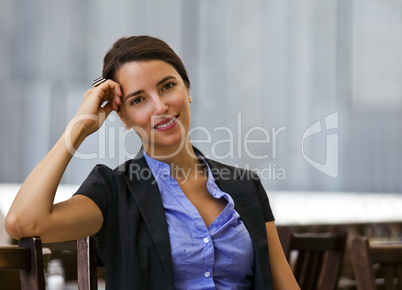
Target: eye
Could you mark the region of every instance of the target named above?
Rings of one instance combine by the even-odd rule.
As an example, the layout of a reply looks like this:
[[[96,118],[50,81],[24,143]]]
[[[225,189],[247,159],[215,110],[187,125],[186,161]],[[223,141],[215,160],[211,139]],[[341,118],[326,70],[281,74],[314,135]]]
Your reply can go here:
[[[162,88],[162,91],[166,91],[166,90],[170,89],[176,85],[176,84],[172,82],[167,82],[169,83],[164,84]]]
[[[142,97],[137,97],[133,99],[130,104],[132,105],[136,105],[142,103],[140,102],[144,101],[144,98]]]

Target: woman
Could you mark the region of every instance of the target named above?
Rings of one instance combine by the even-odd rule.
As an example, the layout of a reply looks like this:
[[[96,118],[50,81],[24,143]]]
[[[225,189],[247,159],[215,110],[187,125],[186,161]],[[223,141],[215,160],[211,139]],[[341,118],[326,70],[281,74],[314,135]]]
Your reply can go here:
[[[106,286],[112,289],[299,289],[282,251],[267,196],[258,178],[250,172],[233,168],[207,159],[192,145],[188,134],[190,123],[190,82],[184,66],[179,58],[165,42],[149,36],[138,36],[119,39],[105,56],[103,75],[85,95],[82,104],[60,139],[24,182],[6,218],[6,230],[16,240],[29,236],[40,236],[45,243],[71,240],[91,235],[95,236],[101,260],[106,265]],[[127,129],[134,129],[142,141],[143,146],[137,156],[113,170],[103,165],[96,166],[75,194],[69,200],[53,205],[54,196],[61,178],[74,153],[87,136],[99,129],[105,119],[112,111],[116,111]]]

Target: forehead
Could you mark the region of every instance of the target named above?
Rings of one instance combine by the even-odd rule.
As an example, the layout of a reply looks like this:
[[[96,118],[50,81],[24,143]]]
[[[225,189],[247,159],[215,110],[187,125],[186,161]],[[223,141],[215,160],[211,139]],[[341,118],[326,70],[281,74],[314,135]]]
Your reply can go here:
[[[132,82],[134,79],[138,82],[146,81],[146,82],[154,80],[158,81],[158,78],[163,78],[167,75],[171,75],[175,77],[180,78],[180,77],[175,68],[170,64],[160,60],[148,60],[144,61],[134,61],[125,63],[117,72],[116,77],[117,81],[122,85],[124,82],[128,81]]]

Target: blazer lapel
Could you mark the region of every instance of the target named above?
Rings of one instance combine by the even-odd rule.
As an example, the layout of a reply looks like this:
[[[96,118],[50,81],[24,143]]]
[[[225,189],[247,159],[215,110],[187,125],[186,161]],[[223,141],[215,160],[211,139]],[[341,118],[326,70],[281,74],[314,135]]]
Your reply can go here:
[[[218,162],[208,159],[204,157],[211,169],[216,183],[221,190],[230,195],[233,199],[235,204],[235,208],[241,217],[241,219],[249,230],[250,235],[253,239],[257,239],[256,235],[256,231],[265,233],[265,223],[263,222],[258,223],[255,221],[264,221],[264,218],[261,212],[257,195],[251,194],[250,193],[256,190],[252,181],[252,171],[240,170],[239,168],[227,166]],[[197,150],[201,154],[201,153]]]
[[[130,173],[130,168],[126,169],[125,180],[131,195],[136,203],[153,240],[154,240],[156,247],[165,268],[173,284],[173,271],[171,255],[171,249],[167,224],[163,205],[157,183],[148,166],[143,155],[142,148],[130,165],[139,170],[144,170],[138,174],[134,174]]]
[[[213,160],[206,158],[200,150],[193,146],[195,152],[203,157],[209,165],[216,183],[221,190],[229,194],[233,199],[235,203],[235,208],[248,228],[250,227],[254,227],[253,216],[259,209],[252,209],[253,206],[258,205],[258,200],[254,202],[250,200],[249,192],[253,192],[255,189],[249,181],[252,179],[250,175],[251,171],[245,171],[235,167],[228,166]]]
[[[204,159],[208,162],[214,176],[216,183],[221,190],[229,194],[233,199],[235,204],[235,208],[248,230],[253,242],[256,256],[255,263],[254,289],[272,289],[272,281],[268,250],[264,217],[262,212],[257,194],[249,194],[256,191],[253,181],[253,172],[246,170],[246,171],[225,165],[208,159]]]
[[[255,190],[252,186],[252,182],[249,182],[251,177],[250,176],[246,177],[241,175],[240,171],[235,168],[230,168],[226,166],[222,166],[218,163],[211,161],[210,160],[209,164],[212,170],[216,183],[221,190],[226,193],[230,195],[233,199],[235,203],[235,207],[236,211],[240,214],[242,220],[245,224],[247,228],[254,227],[253,215],[258,213],[259,208],[252,209],[254,206],[258,205],[258,200],[253,200],[249,199],[254,197],[249,194]],[[248,182],[241,179],[245,178]],[[246,171],[245,174],[249,174]]]

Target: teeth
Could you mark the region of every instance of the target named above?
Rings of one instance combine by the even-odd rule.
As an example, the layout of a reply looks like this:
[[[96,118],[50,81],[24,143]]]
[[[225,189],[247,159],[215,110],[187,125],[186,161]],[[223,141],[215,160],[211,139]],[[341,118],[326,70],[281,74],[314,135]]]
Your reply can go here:
[[[167,123],[156,126],[154,127],[157,128],[164,128],[172,124],[176,119],[176,117],[173,118],[168,122]]]

